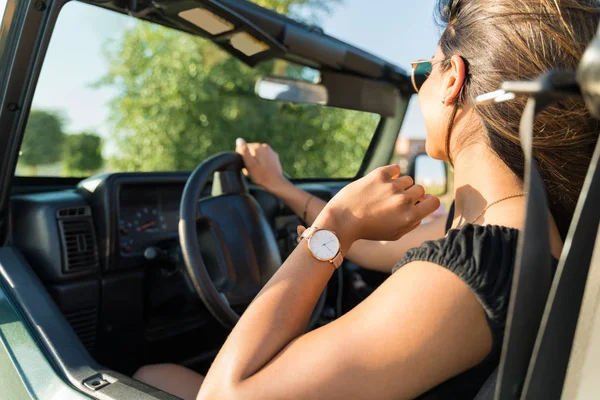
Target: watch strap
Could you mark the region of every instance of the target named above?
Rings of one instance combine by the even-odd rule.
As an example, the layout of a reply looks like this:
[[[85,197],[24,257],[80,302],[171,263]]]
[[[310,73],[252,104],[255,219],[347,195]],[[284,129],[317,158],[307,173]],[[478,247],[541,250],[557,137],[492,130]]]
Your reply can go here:
[[[299,240],[305,239],[308,240],[312,237],[315,232],[319,230],[319,228],[315,226],[305,229],[304,231],[300,237]]]
[[[333,259],[329,261],[334,267],[335,269],[339,268],[342,264],[344,259],[342,251],[340,249],[337,254]]]

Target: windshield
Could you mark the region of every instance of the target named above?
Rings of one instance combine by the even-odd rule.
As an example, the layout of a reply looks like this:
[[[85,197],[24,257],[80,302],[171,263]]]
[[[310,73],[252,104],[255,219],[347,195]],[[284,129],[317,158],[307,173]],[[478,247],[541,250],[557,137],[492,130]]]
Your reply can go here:
[[[302,105],[261,100],[254,93],[255,82],[260,76],[277,75],[312,81],[319,80],[319,72],[280,60],[266,62],[253,69],[227,54],[210,41],[96,7],[73,1],[66,4],[59,16],[40,76],[27,126],[17,169],[17,175],[42,176],[86,176],[103,171],[169,171],[190,170],[207,157],[222,151],[233,151],[236,138],[269,143],[279,153],[285,172],[293,177],[348,178],[357,173],[380,118],[373,114],[313,105]]]

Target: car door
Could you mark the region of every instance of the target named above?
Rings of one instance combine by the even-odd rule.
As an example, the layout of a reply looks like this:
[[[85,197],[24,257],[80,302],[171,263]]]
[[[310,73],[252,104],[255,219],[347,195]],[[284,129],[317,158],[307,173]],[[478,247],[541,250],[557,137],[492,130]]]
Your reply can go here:
[[[39,345],[30,333],[28,324],[9,297],[8,293],[0,282],[0,392],[3,398],[17,400],[39,398],[84,399],[89,397],[83,395],[65,383],[55,372]]]

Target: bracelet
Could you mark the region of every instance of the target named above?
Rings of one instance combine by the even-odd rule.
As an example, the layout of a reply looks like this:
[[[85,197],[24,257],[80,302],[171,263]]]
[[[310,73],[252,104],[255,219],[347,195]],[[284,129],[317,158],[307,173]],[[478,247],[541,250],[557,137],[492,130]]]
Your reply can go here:
[[[307,201],[304,208],[303,215],[302,221],[307,222],[307,219],[308,207],[310,203],[314,197],[315,196],[311,195],[310,196]]]

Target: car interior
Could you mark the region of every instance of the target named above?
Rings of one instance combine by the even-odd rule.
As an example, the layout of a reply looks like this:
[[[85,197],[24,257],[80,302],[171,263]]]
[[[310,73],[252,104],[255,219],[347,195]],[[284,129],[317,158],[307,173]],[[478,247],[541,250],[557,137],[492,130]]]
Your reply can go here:
[[[235,153],[223,152],[198,162],[198,167],[189,172],[107,172],[85,178],[40,178],[13,176],[18,151],[3,161],[3,186],[0,190],[2,216],[0,228],[4,245],[0,250],[0,282],[57,375],[72,389],[97,399],[175,398],[129,377],[142,365],[167,362],[181,364],[204,375],[239,316],[297,244],[296,227],[303,223],[283,202],[242,176],[243,161]],[[316,70],[321,78],[319,85],[312,84],[304,91],[296,80],[265,77],[262,83],[280,86],[272,100],[299,102],[320,101],[297,97],[294,90],[313,97],[326,92],[325,105],[377,114],[380,118],[354,178],[292,179],[299,187],[326,201],[354,179],[389,162],[413,92],[408,71],[323,33],[320,29],[243,0],[84,0],[84,4],[208,39],[241,62],[254,69],[266,60],[279,59]],[[27,66],[7,80],[6,101],[17,108],[0,118],[0,129],[25,130],[27,115],[53,31],[67,0],[37,1],[9,1],[6,19],[19,15],[19,22],[9,27],[1,45],[5,54],[14,54],[11,64]],[[369,271],[347,261],[334,275],[323,293],[307,329],[322,326],[356,306],[387,278],[387,274]],[[597,168],[591,170],[578,221],[588,221],[569,234],[590,239],[563,255],[562,268],[591,259],[598,226],[598,214],[593,205],[598,199]],[[522,358],[515,381],[523,383],[538,330],[543,314],[551,309],[545,298],[560,292],[550,275],[545,285],[522,286],[521,297],[537,289],[539,300],[531,320],[530,340],[513,352]],[[543,226],[544,194],[531,189],[542,197],[529,196],[529,217],[527,237],[535,237]],[[546,89],[525,94],[541,97],[570,90],[550,79]],[[18,148],[21,137],[0,139],[6,148]],[[547,244],[541,243],[521,251],[543,251]],[[562,378],[563,382],[570,351],[566,352]],[[228,27],[224,32],[216,28],[225,21]],[[415,175],[414,159],[408,174]],[[528,171],[535,176],[534,160]],[[538,344],[536,352],[543,355],[543,346]],[[577,321],[572,321],[571,342]],[[528,178],[531,185],[539,184],[535,178]],[[568,255],[580,255],[569,262]]]

